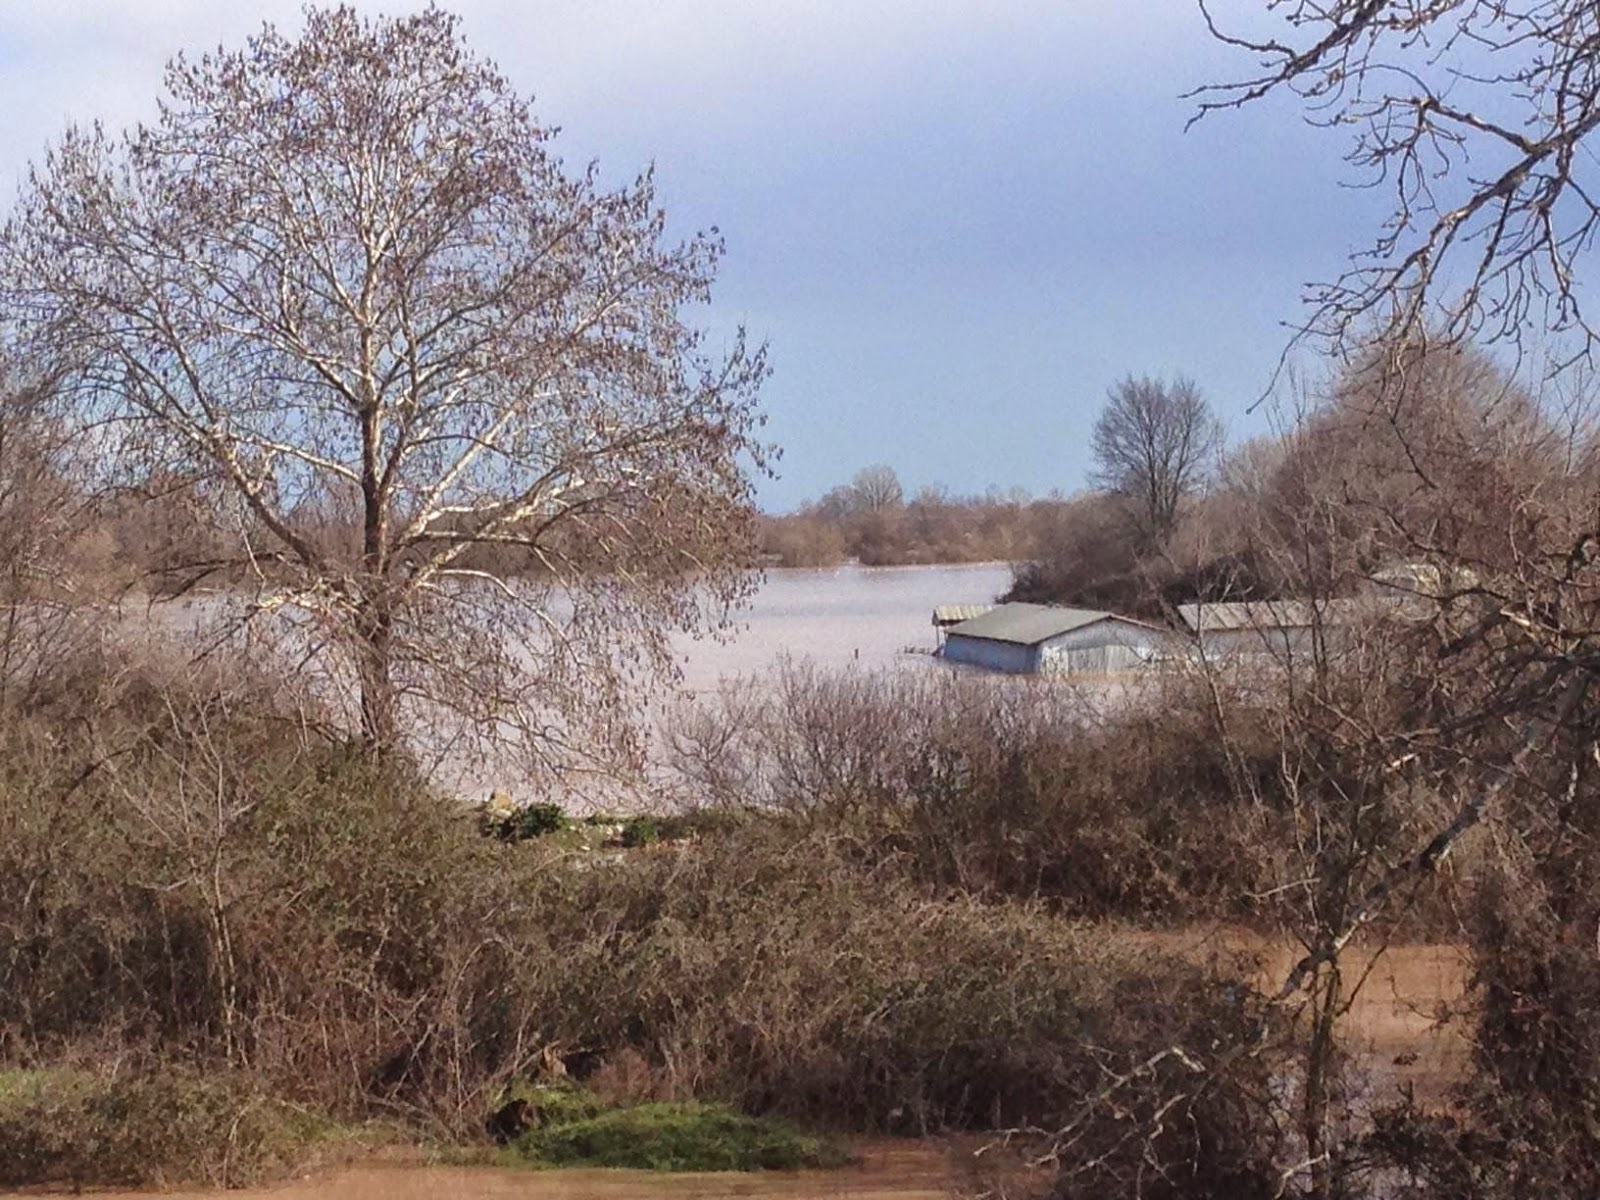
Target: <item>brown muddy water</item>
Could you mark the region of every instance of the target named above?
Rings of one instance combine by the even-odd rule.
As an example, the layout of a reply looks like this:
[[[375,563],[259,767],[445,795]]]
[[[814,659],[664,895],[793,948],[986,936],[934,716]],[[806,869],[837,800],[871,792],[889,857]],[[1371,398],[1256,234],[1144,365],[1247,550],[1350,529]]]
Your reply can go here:
[[[220,1196],[282,1200],[747,1200],[945,1200],[957,1189],[968,1190],[977,1176],[972,1148],[934,1142],[869,1146],[859,1152],[859,1163],[844,1169],[789,1172],[664,1174],[640,1171],[579,1169],[541,1171],[503,1168],[386,1165],[353,1168],[263,1188],[222,1193],[201,1191],[160,1193],[168,1200],[216,1200]],[[99,1200],[147,1200],[151,1193],[95,1193]]]
[[[1471,960],[1467,946],[1449,943],[1375,944],[1354,942],[1342,957],[1347,1007],[1339,1023],[1339,1038],[1351,1061],[1346,1083],[1356,1106],[1376,1107],[1397,1102],[1408,1093],[1426,1110],[1445,1113],[1455,1105],[1454,1089],[1471,1075],[1476,1001],[1470,986]],[[1228,926],[1193,926],[1156,932],[1125,930],[1123,936],[1173,949],[1198,960],[1242,954],[1256,963],[1251,982],[1263,995],[1275,994],[1304,951],[1300,946]],[[1288,1011],[1298,1011],[1298,996]]]

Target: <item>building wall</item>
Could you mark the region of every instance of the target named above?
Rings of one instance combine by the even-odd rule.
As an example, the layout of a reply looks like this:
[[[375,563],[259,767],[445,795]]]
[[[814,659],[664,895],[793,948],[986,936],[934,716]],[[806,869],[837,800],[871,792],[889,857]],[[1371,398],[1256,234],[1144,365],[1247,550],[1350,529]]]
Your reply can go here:
[[[1313,653],[1315,642],[1312,630],[1304,628],[1243,628],[1239,629],[1206,631],[1200,638],[1207,658],[1230,657],[1245,654],[1266,654],[1278,659],[1303,657]]]
[[[1169,636],[1160,631],[1114,619],[1101,621],[1041,643],[1038,668],[1041,673],[1059,674],[1090,673],[1100,674],[1142,669],[1152,661],[1174,652]]]
[[[1167,634],[1118,620],[1104,620],[1031,646],[967,637],[953,633],[946,637],[942,654],[947,660],[1010,673],[1105,673],[1140,669],[1154,659],[1172,652]]]
[[[1034,670],[1035,647],[971,637],[950,632],[945,639],[942,655],[947,660],[1010,673],[1028,673]]]

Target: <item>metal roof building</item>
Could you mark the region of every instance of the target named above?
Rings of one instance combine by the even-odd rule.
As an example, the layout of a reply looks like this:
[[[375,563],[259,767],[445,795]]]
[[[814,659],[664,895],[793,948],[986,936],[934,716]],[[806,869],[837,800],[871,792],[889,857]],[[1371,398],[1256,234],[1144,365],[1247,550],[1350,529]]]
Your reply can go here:
[[[1012,673],[1105,673],[1139,668],[1169,652],[1168,635],[1156,627],[1104,611],[1017,603],[1003,605],[948,628],[941,653],[946,660]]]
[[[1325,644],[1338,644],[1349,629],[1378,618],[1405,617],[1411,608],[1399,594],[1382,597],[1369,596],[1321,600],[1279,600],[1184,604],[1178,606],[1179,614],[1206,654],[1263,653],[1280,655],[1309,652],[1319,635]]]
[[[1192,632],[1199,634],[1224,631],[1275,629],[1305,629],[1319,624],[1319,611],[1317,605],[1303,600],[1272,600],[1266,601],[1199,603],[1182,604],[1178,606],[1179,613]],[[1325,606],[1320,618],[1320,623],[1330,623],[1335,614]]]
[[[986,604],[962,604],[958,605],[939,605],[933,611],[932,623],[938,628],[946,628],[988,613],[994,609],[996,605]]]

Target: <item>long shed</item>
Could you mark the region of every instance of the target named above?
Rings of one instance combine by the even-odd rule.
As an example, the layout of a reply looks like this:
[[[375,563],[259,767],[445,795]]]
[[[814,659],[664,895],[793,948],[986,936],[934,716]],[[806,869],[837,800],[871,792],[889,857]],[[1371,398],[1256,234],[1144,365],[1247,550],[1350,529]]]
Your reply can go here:
[[[1182,604],[1178,606],[1179,614],[1206,654],[1232,655],[1258,653],[1278,656],[1307,652],[1312,646],[1315,629],[1334,625],[1342,614],[1325,603],[1323,608],[1304,600],[1270,600],[1246,602],[1215,602]]]
[[[1319,647],[1338,652],[1348,646],[1355,631],[1374,622],[1426,620],[1430,609],[1425,597],[1394,587],[1381,587],[1359,596],[1311,600],[1293,599],[1238,602],[1210,602],[1178,605],[1179,613],[1199,647],[1209,656],[1268,655],[1285,659],[1307,654]]]
[[[1293,599],[1239,602],[1210,602],[1178,605],[1180,616],[1207,655],[1267,654],[1279,657],[1307,654],[1319,645],[1334,651],[1346,646],[1354,629],[1376,621],[1413,620],[1426,616],[1427,606],[1418,596],[1395,589],[1383,589],[1359,596],[1316,600]]]
[[[1139,668],[1169,653],[1169,635],[1157,627],[1104,611],[1019,603],[1000,606],[947,629],[941,653],[946,660],[1017,674],[1109,673]]]

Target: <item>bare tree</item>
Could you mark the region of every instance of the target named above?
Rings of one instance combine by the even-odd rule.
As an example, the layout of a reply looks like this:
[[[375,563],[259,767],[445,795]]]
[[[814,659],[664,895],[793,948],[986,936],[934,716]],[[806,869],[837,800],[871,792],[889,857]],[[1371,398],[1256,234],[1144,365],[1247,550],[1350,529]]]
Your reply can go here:
[[[904,499],[903,488],[894,469],[884,464],[875,464],[859,470],[849,485],[855,511],[873,513],[902,506]]]
[[[1218,25],[1205,0],[1198,0],[1214,36],[1253,55],[1257,68],[1239,81],[1201,88],[1198,117],[1288,90],[1304,100],[1312,124],[1355,131],[1347,159],[1366,184],[1393,189],[1393,213],[1340,279],[1310,288],[1303,332],[1341,347],[1378,329],[1384,343],[1397,346],[1426,335],[1456,340],[1519,340],[1530,326],[1577,333],[1592,347],[1596,330],[1579,304],[1578,261],[1600,228],[1600,175],[1585,144],[1600,124],[1600,14],[1588,0],[1295,0],[1265,5],[1283,32],[1242,34]]]
[[[88,630],[76,615],[101,584],[97,573],[84,569],[96,548],[88,545],[94,532],[93,514],[85,496],[71,483],[73,452],[68,432],[52,419],[47,406],[53,382],[0,359],[0,708],[33,700],[32,685],[80,646]]]
[[[343,7],[309,12],[298,40],[267,26],[242,48],[172,61],[158,119],[113,139],[96,128],[71,128],[33,171],[2,237],[0,271],[11,341],[21,351],[72,364],[60,389],[66,409],[105,451],[102,484],[172,477],[202,481],[216,522],[233,531],[230,570],[247,570],[249,617],[283,614],[353,695],[353,725],[371,748],[400,743],[404,716],[453,714],[477,734],[508,735],[546,752],[596,733],[605,745],[629,744],[627,684],[671,668],[669,634],[717,625],[745,592],[754,518],[749,473],[766,469],[756,394],[767,367],[740,335],[713,354],[684,311],[707,300],[722,246],[713,232],[669,243],[649,174],[608,192],[593,169],[570,175],[509,81],[465,48],[454,18],[434,8],[412,17],[364,19]]]
[[[1180,507],[1198,488],[1223,439],[1222,426],[1192,380],[1180,377],[1170,383],[1131,375],[1112,388],[1092,435],[1096,484],[1129,500],[1142,532],[1154,543],[1164,542],[1175,526]]]

